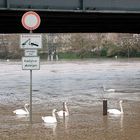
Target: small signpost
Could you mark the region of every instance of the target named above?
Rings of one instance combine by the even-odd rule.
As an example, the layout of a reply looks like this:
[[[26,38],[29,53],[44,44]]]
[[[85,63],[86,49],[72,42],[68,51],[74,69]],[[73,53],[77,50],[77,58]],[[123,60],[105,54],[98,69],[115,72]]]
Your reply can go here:
[[[21,20],[23,27],[30,31],[30,34],[24,34],[20,36],[20,48],[25,49],[25,57],[22,57],[22,69],[25,70],[30,70],[30,123],[32,123],[32,70],[39,70],[40,68],[40,59],[37,55],[37,49],[43,48],[42,47],[42,36],[38,34],[31,34],[33,31],[34,30],[38,28],[40,24],[41,20],[40,21],[40,17],[36,12],[30,11],[28,12],[27,12],[22,16],[22,20]]]

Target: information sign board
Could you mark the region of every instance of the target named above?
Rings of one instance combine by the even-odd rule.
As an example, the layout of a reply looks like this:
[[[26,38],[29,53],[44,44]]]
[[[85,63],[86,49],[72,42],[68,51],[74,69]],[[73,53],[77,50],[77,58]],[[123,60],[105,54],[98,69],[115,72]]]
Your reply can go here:
[[[40,57],[22,57],[22,69],[25,70],[39,70],[40,68]]]
[[[42,48],[42,35],[38,34],[22,34],[20,37],[20,47],[24,49],[38,49]]]
[[[37,50],[35,49],[26,49],[25,52],[25,56],[37,56]]]

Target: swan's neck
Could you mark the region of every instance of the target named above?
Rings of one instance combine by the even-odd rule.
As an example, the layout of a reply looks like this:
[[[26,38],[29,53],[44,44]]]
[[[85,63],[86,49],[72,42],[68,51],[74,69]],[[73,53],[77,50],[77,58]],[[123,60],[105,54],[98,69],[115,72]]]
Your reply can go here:
[[[29,112],[26,106],[26,104],[24,107],[27,113],[29,114]]]
[[[52,115],[55,119],[56,117],[54,110],[53,112],[52,110]]]
[[[65,110],[69,115],[69,111],[67,105],[65,103]]]
[[[122,113],[123,115],[123,110],[122,103],[120,103],[121,114]]]
[[[108,92],[107,91],[106,87],[103,86],[103,87],[104,92]]]

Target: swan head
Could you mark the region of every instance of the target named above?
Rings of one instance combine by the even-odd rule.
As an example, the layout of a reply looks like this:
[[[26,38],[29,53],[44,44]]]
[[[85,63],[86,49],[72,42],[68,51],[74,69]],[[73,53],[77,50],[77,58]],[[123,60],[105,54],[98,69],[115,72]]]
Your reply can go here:
[[[24,106],[27,107],[31,106],[30,105],[26,103]]]
[[[52,112],[54,113],[58,110],[55,109],[54,108]]]
[[[123,100],[120,100],[120,103],[123,103]]]
[[[66,106],[68,104],[65,102],[62,103]]]

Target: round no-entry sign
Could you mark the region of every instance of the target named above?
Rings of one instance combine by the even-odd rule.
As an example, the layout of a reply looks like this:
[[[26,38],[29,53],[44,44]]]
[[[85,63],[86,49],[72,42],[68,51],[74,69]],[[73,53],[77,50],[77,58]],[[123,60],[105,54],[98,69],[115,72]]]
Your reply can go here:
[[[33,30],[37,29],[39,27],[40,23],[41,22],[40,17],[36,12],[30,11],[28,12],[26,12],[22,17],[22,24],[24,27],[25,28],[28,30],[32,31]]]

